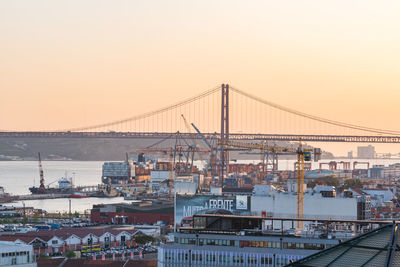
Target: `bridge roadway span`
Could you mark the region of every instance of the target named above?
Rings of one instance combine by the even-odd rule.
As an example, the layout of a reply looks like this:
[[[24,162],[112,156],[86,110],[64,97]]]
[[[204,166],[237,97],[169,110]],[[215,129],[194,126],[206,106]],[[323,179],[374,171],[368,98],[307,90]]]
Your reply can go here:
[[[303,141],[314,142],[339,142],[362,143],[400,143],[400,136],[361,136],[339,135],[308,135],[286,134],[261,134],[239,133],[230,133],[230,139],[232,140],[277,141],[298,141],[301,137]],[[118,138],[125,139],[132,138],[155,139],[176,139],[176,133],[160,132],[81,132],[25,132],[0,132],[0,138]],[[179,133],[184,138],[200,139],[199,134],[189,133]],[[215,133],[204,133],[204,137],[209,138],[215,136]]]

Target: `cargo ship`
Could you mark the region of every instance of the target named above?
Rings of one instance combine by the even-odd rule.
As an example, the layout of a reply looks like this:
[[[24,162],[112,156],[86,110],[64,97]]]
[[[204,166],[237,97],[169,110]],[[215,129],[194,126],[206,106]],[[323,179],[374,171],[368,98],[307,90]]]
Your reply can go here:
[[[124,184],[131,183],[132,181],[135,177],[135,165],[134,163],[129,161],[128,154],[126,154],[126,160],[122,162],[104,162],[102,168],[102,183],[107,184]]]
[[[120,162],[104,162],[102,168],[102,183],[107,184],[126,184],[136,182],[144,182],[150,180],[150,175],[151,171],[156,170],[161,170],[166,171],[170,170],[170,162],[160,162],[155,159],[146,159],[143,153],[140,153],[138,157],[137,161],[130,161],[126,155],[126,161]]]
[[[123,184],[130,183],[134,178],[134,174],[132,177],[132,169],[134,170],[135,169],[132,163],[128,162],[104,162],[103,166],[102,167],[102,183],[107,184]]]
[[[72,182],[72,178],[69,178],[63,177],[57,181],[58,183],[58,187],[49,187],[51,186],[43,187],[36,187],[34,186],[29,188],[30,192],[33,194],[66,194],[73,193],[74,191],[73,183]]]
[[[41,160],[40,153],[38,153],[39,171],[40,180],[40,184],[39,188],[34,186],[29,188],[30,192],[33,194],[70,194],[74,192],[74,188],[72,178],[67,178],[67,174],[66,172],[65,177],[60,178],[62,179],[57,180],[58,184],[58,187],[48,187],[53,183],[50,183],[46,188],[45,184],[44,173]]]
[[[88,198],[91,196],[83,192],[77,191],[75,192],[73,192],[70,196],[70,198]]]

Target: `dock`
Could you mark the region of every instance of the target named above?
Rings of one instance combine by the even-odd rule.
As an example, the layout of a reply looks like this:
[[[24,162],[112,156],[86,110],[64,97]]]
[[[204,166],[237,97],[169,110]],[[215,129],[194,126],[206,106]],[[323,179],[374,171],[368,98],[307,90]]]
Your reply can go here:
[[[18,196],[18,200],[31,200],[48,199],[65,198],[67,198],[71,195],[69,194],[31,194],[27,195],[20,195]]]

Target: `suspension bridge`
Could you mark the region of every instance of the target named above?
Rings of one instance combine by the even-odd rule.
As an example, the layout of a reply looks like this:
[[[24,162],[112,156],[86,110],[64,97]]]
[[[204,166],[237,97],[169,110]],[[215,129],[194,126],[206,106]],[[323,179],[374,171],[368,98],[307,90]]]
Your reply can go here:
[[[290,141],[298,141],[300,138],[305,141],[316,142],[341,142],[364,143],[400,143],[400,131],[368,127],[323,118],[286,107],[266,100],[231,86],[225,84],[205,91],[195,96],[165,107],[124,119],[110,122],[74,128],[37,131],[22,131],[0,130],[0,138],[14,137],[19,138],[132,138],[175,139],[174,133],[179,132],[184,138],[193,139],[202,138],[197,134],[192,132],[187,127],[182,119],[182,114],[190,122],[195,123],[207,139],[217,135],[222,139],[241,140]]]

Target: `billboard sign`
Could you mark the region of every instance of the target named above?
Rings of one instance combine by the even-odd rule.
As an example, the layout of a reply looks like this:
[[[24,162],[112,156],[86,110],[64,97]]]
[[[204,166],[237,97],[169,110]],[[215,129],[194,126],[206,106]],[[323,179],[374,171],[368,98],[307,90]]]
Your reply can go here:
[[[249,209],[248,204],[248,196],[244,195],[237,195],[236,198],[236,209],[239,210],[247,210]]]
[[[211,213],[216,210],[225,210],[235,215],[248,215],[250,212],[250,197],[245,195],[229,196],[201,195],[187,196],[189,195],[176,195],[175,221],[179,226],[183,218],[191,217],[195,214],[200,214]]]

